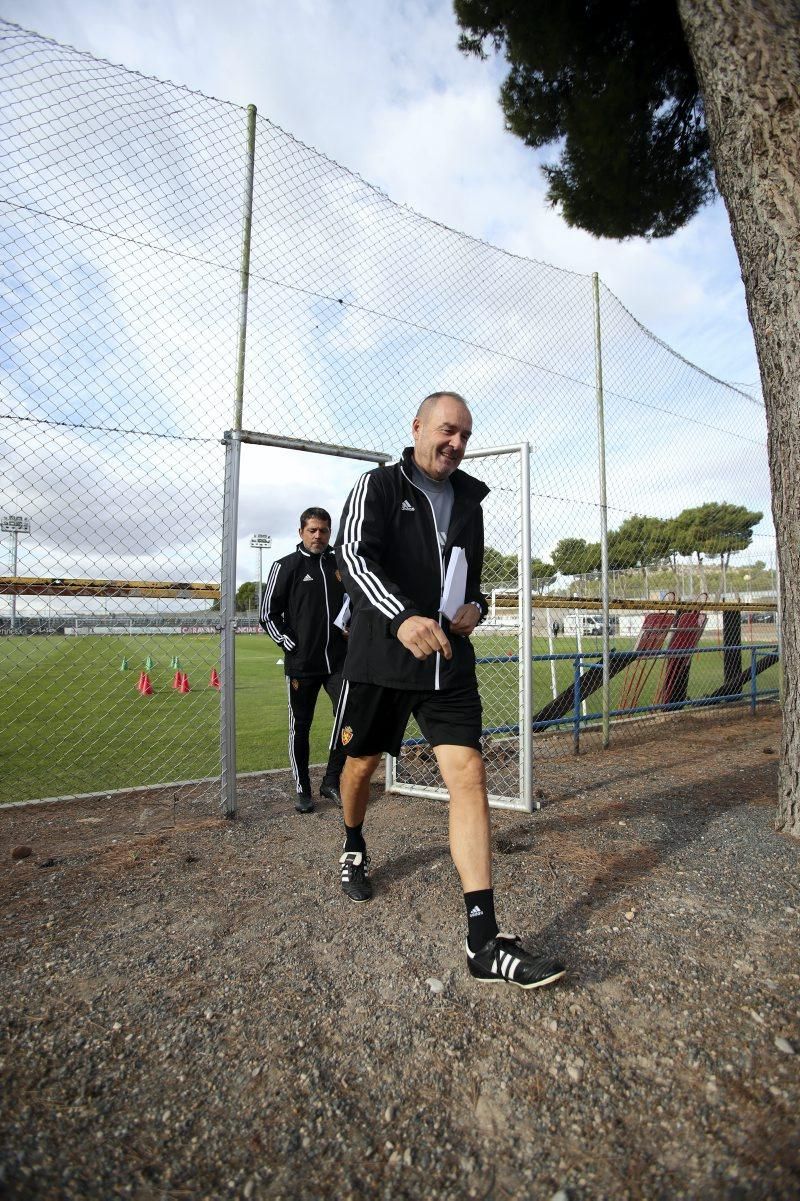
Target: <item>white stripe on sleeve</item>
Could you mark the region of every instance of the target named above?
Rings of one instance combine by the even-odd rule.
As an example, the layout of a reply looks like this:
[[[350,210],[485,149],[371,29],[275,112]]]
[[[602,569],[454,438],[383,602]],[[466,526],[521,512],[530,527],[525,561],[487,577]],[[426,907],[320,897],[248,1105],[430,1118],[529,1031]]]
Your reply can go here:
[[[287,639],[269,617],[269,610],[272,598],[281,568],[280,562],[276,561],[270,570],[262,601],[261,619],[266,627],[267,631],[274,641],[290,650],[295,649],[290,639]]]
[[[355,486],[351,495],[350,511],[347,518],[343,542],[339,548],[354,580],[361,588],[365,595],[378,610],[390,619],[403,612],[403,606],[397,598],[391,594],[377,575],[369,569],[363,557],[356,553],[355,548],[361,540],[369,481],[371,472],[361,477]]]

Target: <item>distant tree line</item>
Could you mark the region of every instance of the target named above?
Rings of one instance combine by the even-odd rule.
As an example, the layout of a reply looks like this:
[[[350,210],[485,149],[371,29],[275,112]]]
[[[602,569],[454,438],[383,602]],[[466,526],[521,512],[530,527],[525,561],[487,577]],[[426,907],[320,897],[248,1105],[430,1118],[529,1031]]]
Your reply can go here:
[[[239,586],[235,595],[235,611],[240,613],[254,611],[257,607],[258,581],[246,581]],[[219,611],[220,607],[220,600],[214,600],[210,607],[210,611]]]
[[[731,554],[746,549],[752,542],[753,530],[764,514],[738,505],[710,502],[697,507],[684,509],[677,517],[666,519],[633,515],[608,534],[609,569],[613,571],[640,570],[645,577],[648,569],[669,566],[674,570],[679,556],[696,559],[702,591],[706,589],[705,568],[707,560],[718,560],[724,576]],[[533,592],[540,594],[554,583],[558,575],[577,577],[599,572],[601,565],[600,543],[569,537],[560,540],[553,551],[551,563],[534,556],[530,567]],[[486,546],[484,558],[483,580],[493,586],[517,589],[518,563],[516,554],[505,554],[492,546]],[[257,606],[258,582],[246,581],[238,587],[235,604],[237,612],[253,611]],[[212,608],[217,609],[220,602],[214,602]]]
[[[676,517],[665,519],[634,514],[608,533],[608,568],[613,571],[641,570],[645,578],[648,568],[669,566],[676,570],[679,556],[696,560],[702,587],[705,591],[705,566],[708,560],[718,560],[723,578],[733,553],[745,550],[752,542],[753,530],[764,514],[739,505],[709,502],[699,506],[685,509]],[[601,569],[601,547],[599,542],[588,542],[583,538],[568,537],[560,540],[554,549],[550,564],[534,557],[531,562],[531,577],[534,591],[540,593],[554,582],[558,574],[568,576],[586,576]],[[515,585],[517,578],[517,555],[504,555],[493,547],[486,547],[483,578],[495,584]]]

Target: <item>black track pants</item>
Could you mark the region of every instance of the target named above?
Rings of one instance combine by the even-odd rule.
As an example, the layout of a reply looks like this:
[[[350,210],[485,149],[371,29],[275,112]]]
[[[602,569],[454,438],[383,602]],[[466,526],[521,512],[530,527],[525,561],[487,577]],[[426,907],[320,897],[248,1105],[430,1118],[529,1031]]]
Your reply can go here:
[[[341,673],[322,675],[297,679],[287,677],[287,687],[289,707],[289,738],[288,743],[290,763],[298,794],[311,794],[311,787],[309,773],[309,736],[319,692],[323,686],[330,698],[335,714],[342,683]],[[338,785],[339,777],[346,758],[345,750],[338,746],[330,751],[323,782],[330,785]]]

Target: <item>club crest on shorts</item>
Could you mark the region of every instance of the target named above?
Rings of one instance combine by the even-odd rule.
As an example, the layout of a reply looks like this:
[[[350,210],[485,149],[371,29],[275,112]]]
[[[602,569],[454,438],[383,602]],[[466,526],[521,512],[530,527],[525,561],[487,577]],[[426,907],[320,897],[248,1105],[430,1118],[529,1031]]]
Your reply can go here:
[[[300,683],[298,679],[294,678],[291,681],[291,686],[292,690],[297,691],[299,690]]]
[[[349,726],[344,726],[341,731],[341,741],[344,746],[348,745],[353,736],[353,729]]]

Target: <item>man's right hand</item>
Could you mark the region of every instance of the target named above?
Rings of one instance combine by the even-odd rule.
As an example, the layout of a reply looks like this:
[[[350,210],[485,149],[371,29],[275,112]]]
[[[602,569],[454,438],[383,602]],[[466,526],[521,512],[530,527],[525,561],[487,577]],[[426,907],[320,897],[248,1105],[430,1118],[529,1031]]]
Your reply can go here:
[[[423,660],[433,653],[441,652],[447,660],[452,658],[451,646],[442,628],[435,620],[420,616],[410,616],[397,629],[397,638],[417,659]]]

